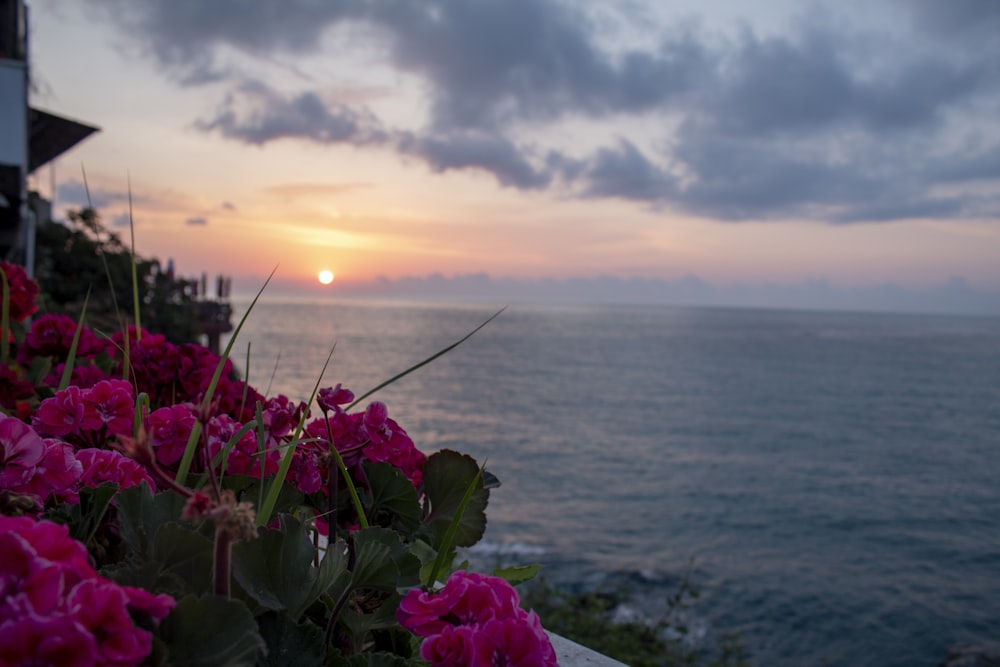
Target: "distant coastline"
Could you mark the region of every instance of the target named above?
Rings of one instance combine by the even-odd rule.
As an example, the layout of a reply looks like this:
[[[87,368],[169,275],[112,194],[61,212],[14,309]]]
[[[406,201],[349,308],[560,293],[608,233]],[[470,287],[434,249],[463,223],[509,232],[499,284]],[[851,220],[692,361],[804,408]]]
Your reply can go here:
[[[271,299],[367,298],[488,303],[643,304],[859,312],[871,312],[987,316],[1000,316],[1000,291],[975,286],[959,276],[942,283],[919,288],[890,283],[862,286],[839,285],[820,279],[788,284],[766,283],[715,284],[691,274],[675,279],[651,278],[623,278],[609,275],[560,279],[495,278],[485,273],[450,275],[435,273],[425,276],[381,277],[365,282],[338,281],[328,286],[275,279],[264,294]],[[264,282],[265,276],[236,276],[234,300],[249,300]]]

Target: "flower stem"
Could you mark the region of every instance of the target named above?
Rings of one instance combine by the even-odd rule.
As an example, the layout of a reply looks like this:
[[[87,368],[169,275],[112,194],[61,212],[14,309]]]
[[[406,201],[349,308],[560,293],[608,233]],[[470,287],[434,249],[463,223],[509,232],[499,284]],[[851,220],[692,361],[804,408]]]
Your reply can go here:
[[[230,597],[230,570],[232,538],[224,526],[217,522],[216,527],[213,560],[213,586],[215,594],[226,598]]]

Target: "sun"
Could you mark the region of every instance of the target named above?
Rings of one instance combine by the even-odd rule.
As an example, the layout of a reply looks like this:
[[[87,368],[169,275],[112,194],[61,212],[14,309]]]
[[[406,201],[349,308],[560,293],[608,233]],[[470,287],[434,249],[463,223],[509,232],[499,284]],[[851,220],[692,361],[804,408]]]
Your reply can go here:
[[[319,282],[324,285],[328,285],[332,283],[334,279],[334,274],[329,270],[325,269],[319,272],[318,277]]]

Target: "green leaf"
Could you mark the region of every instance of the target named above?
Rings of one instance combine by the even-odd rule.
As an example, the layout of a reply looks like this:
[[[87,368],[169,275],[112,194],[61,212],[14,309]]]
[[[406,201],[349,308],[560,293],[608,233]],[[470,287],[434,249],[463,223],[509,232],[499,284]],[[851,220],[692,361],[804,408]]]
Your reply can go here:
[[[163,524],[178,521],[187,500],[178,494],[168,491],[152,495],[149,487],[144,481],[142,484],[120,491],[115,498],[121,529],[121,535],[126,544],[146,560],[153,560],[152,543],[157,531]]]
[[[232,568],[233,576],[248,595],[265,608],[275,610],[287,610],[295,621],[320,596],[340,572],[336,555],[327,567],[313,567],[315,549],[309,538],[306,525],[290,515],[281,515],[281,530],[261,529],[259,538],[235,544],[232,551]]]
[[[177,581],[183,582],[185,591],[199,594],[212,591],[213,544],[212,540],[192,529],[176,522],[163,524],[156,532],[152,546],[153,559],[160,564],[163,572],[175,575]]]
[[[369,517],[373,524],[384,526],[399,530],[408,535],[413,533],[420,526],[422,514],[418,495],[414,487],[401,470],[390,464],[365,462],[364,469],[368,480],[371,498]]]
[[[351,583],[357,588],[366,588],[387,591],[418,585],[420,562],[411,552],[398,533],[388,529],[374,527],[357,531],[352,537],[355,546],[356,562]],[[395,565],[393,571],[387,568],[380,571],[370,568],[363,572],[359,568],[363,558],[373,558],[368,552],[381,554]]]
[[[543,567],[539,564],[524,566],[515,566],[502,568],[498,567],[494,569],[493,575],[502,578],[512,585],[516,585],[530,580],[534,578]]]
[[[345,609],[342,616],[344,623],[354,632],[355,636],[361,636],[374,630],[387,629],[398,625],[396,613],[401,597],[398,593],[392,592],[373,613],[362,614],[350,608]]]
[[[178,601],[176,607],[161,624],[157,634],[166,644],[169,657],[169,664],[190,667],[253,666],[266,648],[253,616],[242,601],[210,595],[201,597],[190,595]]]
[[[325,655],[325,639],[323,630],[311,622],[297,624],[288,614],[279,612],[268,612],[257,618],[260,633],[267,646],[267,654],[258,664],[267,667],[296,667],[300,665],[321,665]]]
[[[480,468],[472,457],[449,450],[442,450],[430,456],[425,463],[423,471],[423,481],[425,493],[429,506],[429,512],[425,520],[425,530],[433,546],[439,550],[452,521],[460,509],[467,490],[479,474]],[[477,489],[473,492],[457,526],[453,546],[470,547],[482,539],[486,526],[485,510],[490,492],[483,487],[481,478],[477,483]]]
[[[100,526],[111,500],[118,491],[117,485],[110,483],[104,483],[95,488],[91,487],[82,488],[79,494],[80,500],[78,505],[81,515],[78,520],[72,521],[69,525],[71,537],[90,547],[90,543]]]
[[[355,564],[352,574],[351,584],[353,589],[369,589],[383,591],[394,591],[400,574],[398,568],[391,558],[391,548],[377,540],[367,540],[360,532],[355,535]]]

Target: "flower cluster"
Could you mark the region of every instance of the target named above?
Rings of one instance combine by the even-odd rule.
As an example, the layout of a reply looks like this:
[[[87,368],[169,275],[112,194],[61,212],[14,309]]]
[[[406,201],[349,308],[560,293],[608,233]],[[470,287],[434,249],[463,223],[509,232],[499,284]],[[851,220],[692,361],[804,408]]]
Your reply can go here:
[[[436,593],[409,592],[398,607],[399,625],[385,625],[400,597],[394,592],[412,586],[422,567],[482,538],[488,494],[480,468],[471,457],[447,450],[426,457],[381,401],[353,411],[355,394],[339,385],[318,390],[317,413],[285,396],[265,397],[236,376],[231,362],[198,345],[174,345],[162,336],[132,327],[105,339],[63,315],[43,315],[20,325],[35,309],[36,286],[19,267],[2,262],[9,316],[0,359],[0,664],[133,665],[148,663],[154,642],[164,653],[154,661],[183,663],[188,651],[202,663],[253,664],[266,653],[266,639],[311,624],[300,636],[330,660],[353,657],[373,645],[398,647],[401,658],[417,661],[409,632],[425,637],[419,653],[434,665],[555,665],[555,654],[535,614],[520,610],[515,590],[500,579],[458,572]],[[211,627],[207,635],[229,637],[203,649],[169,633],[172,627],[196,628]],[[319,533],[343,549],[318,549]],[[350,580],[336,605],[329,592]],[[273,577],[273,562],[289,569]],[[141,585],[141,589],[118,584],[104,577]],[[451,501],[468,493],[466,506]]]
[[[136,665],[150,654],[152,635],[136,623],[163,620],[174,606],[174,599],[167,595],[153,595],[141,589],[118,585],[98,575],[89,564],[86,548],[70,537],[67,528],[47,521],[35,521],[29,517],[0,517],[0,591],[0,665]]]
[[[438,667],[553,667],[558,664],[554,650],[536,614],[520,608],[518,595],[512,586],[503,579],[460,570],[453,573],[439,592],[411,590],[400,603],[397,618],[403,627],[424,638],[421,647],[421,657]]]

